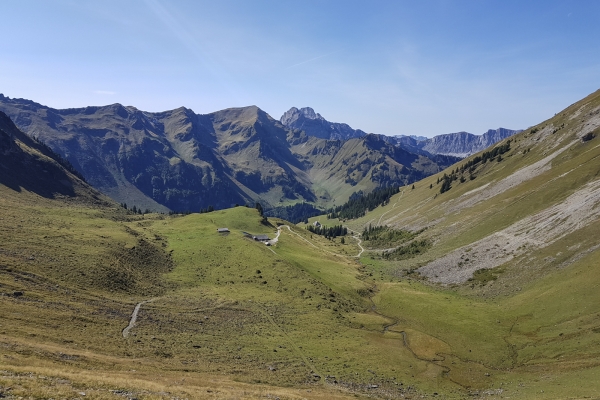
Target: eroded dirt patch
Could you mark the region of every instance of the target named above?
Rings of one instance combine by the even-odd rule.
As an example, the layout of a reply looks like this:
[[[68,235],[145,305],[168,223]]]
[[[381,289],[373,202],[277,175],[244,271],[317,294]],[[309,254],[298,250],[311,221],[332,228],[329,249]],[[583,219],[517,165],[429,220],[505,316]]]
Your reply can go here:
[[[533,249],[546,247],[569,234],[578,230],[590,224],[600,218],[600,179],[586,185],[580,190],[571,195],[564,201],[526,218],[502,230],[471,244],[460,248],[418,269],[419,273],[435,282],[445,284],[454,284],[463,283],[472,278],[475,271],[497,267],[516,257],[529,252]]]

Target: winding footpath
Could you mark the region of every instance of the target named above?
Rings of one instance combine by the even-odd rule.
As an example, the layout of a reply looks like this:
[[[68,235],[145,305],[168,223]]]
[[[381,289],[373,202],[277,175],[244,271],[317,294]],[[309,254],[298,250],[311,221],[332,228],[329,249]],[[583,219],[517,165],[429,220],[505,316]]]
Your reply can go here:
[[[355,256],[353,257],[355,258],[359,258],[365,250],[362,246],[362,239],[360,239],[359,234],[356,232],[348,228],[348,230],[352,232],[354,235],[351,237],[357,240],[357,244],[360,249],[359,253]]]
[[[293,234],[297,236],[308,243],[312,246],[316,248],[318,247],[311,242],[297,233],[291,230],[291,228],[287,225],[283,225],[278,228],[278,234],[279,232],[281,227],[285,227]],[[278,235],[279,237],[279,234]]]

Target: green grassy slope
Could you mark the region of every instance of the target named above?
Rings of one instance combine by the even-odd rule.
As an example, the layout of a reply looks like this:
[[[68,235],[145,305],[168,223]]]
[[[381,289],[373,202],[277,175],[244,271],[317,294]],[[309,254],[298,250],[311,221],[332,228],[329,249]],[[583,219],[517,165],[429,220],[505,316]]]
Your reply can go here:
[[[388,225],[397,229],[426,230],[416,238],[429,240],[433,245],[422,254],[403,260],[386,260],[381,257],[382,250],[364,252],[361,260],[379,284],[379,291],[373,299],[378,311],[399,321],[390,331],[406,331],[409,344],[429,343],[421,356],[446,369],[445,377],[466,387],[501,389],[506,396],[528,398],[576,398],[599,395],[600,388],[592,377],[600,373],[600,308],[597,291],[600,282],[598,233],[600,229],[599,204],[600,147],[597,136],[600,132],[600,92],[596,92],[548,120],[513,137],[508,152],[473,169],[471,180],[468,168],[461,183],[460,167],[481,154],[472,156],[440,173],[416,183],[414,189],[406,187],[385,206],[377,209],[360,219],[343,222],[357,232],[369,225]],[[458,175],[450,190],[440,194],[438,179],[453,172]],[[338,223],[314,217],[327,224]]]
[[[62,204],[25,192],[18,193],[2,187],[2,219],[8,222],[1,231],[0,274],[0,337],[2,357],[2,385],[7,395],[62,396],[71,397],[82,391],[92,398],[117,398],[116,391],[132,393],[141,398],[162,398],[170,396],[202,398],[218,392],[249,399],[269,392],[282,398],[340,398],[354,393],[381,396],[432,392],[441,386],[435,381],[413,375],[428,371],[428,363],[417,359],[403,343],[402,335],[382,331],[391,320],[371,312],[370,283],[363,281],[360,266],[340,251],[345,246],[331,243],[294,227],[283,227],[277,245],[270,247],[242,236],[240,230],[274,235],[276,228],[262,225],[256,210],[243,207],[206,214],[174,217],[124,215],[118,208],[99,210],[76,204]],[[141,307],[138,320],[127,339],[121,335],[137,302],[150,300]],[[142,248],[151,254],[139,265],[124,255]],[[120,269],[103,276],[103,268],[110,268],[120,259]],[[218,235],[216,227],[228,226],[232,232],[227,236]],[[128,279],[120,279],[119,270],[130,271]],[[135,268],[143,268],[145,273],[137,274]],[[184,377],[189,384],[176,383]]]
[[[414,358],[399,336],[381,333],[390,320],[371,312],[370,283],[363,281],[360,265],[346,254],[358,249],[312,236],[305,231],[283,226],[276,246],[269,247],[244,237],[240,231],[276,235],[276,226],[263,224],[256,210],[243,207],[187,217],[136,216],[101,198],[84,183],[73,181],[74,195],[44,198],[25,188],[0,185],[0,363],[0,393],[7,398],[30,396],[34,398],[78,397],[84,391],[89,398],[120,398],[122,394],[143,398],[195,398],[230,397],[257,398],[267,394],[283,398],[340,398],[355,394],[411,394],[432,390],[428,380],[412,382],[413,369],[427,370],[427,364]],[[134,307],[143,301],[137,323],[126,338],[123,333]],[[215,228],[227,226],[232,232],[226,236],[219,235]],[[21,142],[20,147],[28,155],[36,152]]]

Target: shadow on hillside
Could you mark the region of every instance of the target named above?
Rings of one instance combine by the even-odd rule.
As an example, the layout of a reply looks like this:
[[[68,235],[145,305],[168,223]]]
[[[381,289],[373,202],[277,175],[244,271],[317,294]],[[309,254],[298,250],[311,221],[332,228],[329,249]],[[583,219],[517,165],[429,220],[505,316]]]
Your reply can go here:
[[[7,154],[3,154],[0,160],[0,183],[15,191],[20,192],[24,190],[35,193],[43,197],[52,199],[59,195],[73,197],[76,195],[72,179],[63,169],[52,163],[22,151],[14,151]]]

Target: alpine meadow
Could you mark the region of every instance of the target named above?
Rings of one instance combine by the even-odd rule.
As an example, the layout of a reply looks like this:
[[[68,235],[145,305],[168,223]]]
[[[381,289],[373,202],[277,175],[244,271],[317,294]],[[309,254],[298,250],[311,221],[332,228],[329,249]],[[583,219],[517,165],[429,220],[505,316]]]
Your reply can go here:
[[[135,400],[251,399],[287,400],[398,399],[600,399],[600,55],[598,42],[600,3],[551,0],[543,4],[439,1],[407,2],[203,2],[152,0],[89,2],[23,0],[4,4],[0,72],[0,400],[60,399]]]

